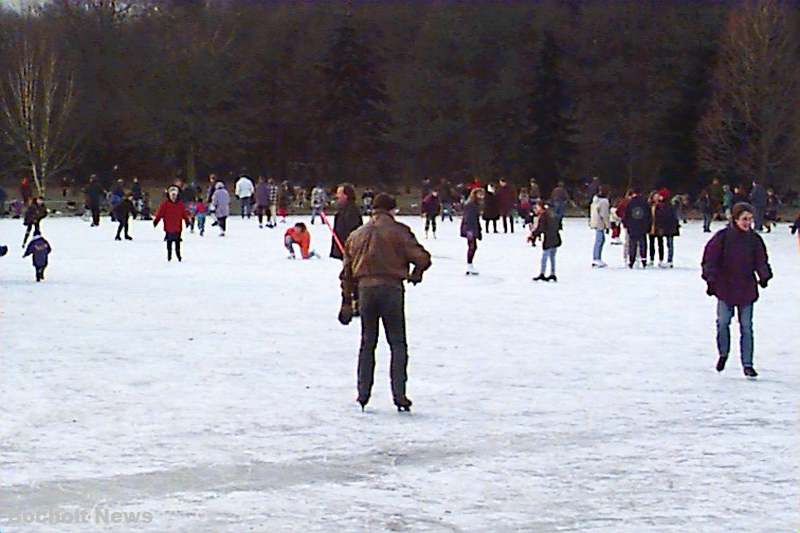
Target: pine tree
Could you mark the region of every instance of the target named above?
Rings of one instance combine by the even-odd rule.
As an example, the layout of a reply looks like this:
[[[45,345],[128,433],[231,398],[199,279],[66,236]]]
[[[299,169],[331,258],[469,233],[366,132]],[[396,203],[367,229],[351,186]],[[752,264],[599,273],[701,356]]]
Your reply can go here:
[[[323,66],[323,92],[319,107],[320,111],[322,162],[328,176],[341,180],[360,181],[371,178],[386,178],[378,174],[384,171],[384,157],[387,147],[385,137],[389,124],[389,116],[386,108],[388,101],[385,84],[375,65],[371,50],[361,42],[355,29],[347,23],[336,30],[334,42],[330,48]]]
[[[560,73],[561,50],[552,34],[546,32],[541,50],[540,62],[528,110],[526,133],[523,138],[523,148],[531,177],[536,177],[545,188],[551,187],[564,178],[574,155],[577,151],[577,146],[573,139],[576,133],[573,120],[570,115],[570,104]]]

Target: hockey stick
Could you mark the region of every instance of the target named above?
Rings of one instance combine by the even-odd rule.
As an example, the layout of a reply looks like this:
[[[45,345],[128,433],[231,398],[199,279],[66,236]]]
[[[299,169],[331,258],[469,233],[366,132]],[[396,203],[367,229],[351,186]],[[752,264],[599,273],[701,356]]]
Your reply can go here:
[[[339,238],[336,234],[329,220],[322,209],[320,212],[320,216],[323,221],[326,225],[330,231],[338,248],[344,257],[345,254],[345,249]]]

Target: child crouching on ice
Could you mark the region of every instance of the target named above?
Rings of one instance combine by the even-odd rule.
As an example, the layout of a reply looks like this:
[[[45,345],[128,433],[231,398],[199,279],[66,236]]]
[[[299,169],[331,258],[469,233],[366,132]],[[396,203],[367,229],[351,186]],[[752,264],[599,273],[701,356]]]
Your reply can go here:
[[[312,257],[319,257],[314,250],[309,251],[310,247],[310,235],[305,224],[303,223],[297,223],[293,227],[288,229],[284,236],[284,242],[285,246],[289,252],[289,259],[295,259],[294,245],[299,245],[302,259],[308,259]]]
[[[36,273],[36,281],[39,282],[44,280],[44,271],[48,264],[48,258],[49,254],[52,250],[47,240],[37,231],[34,235],[34,238],[28,243],[27,248],[22,258],[32,255],[32,260]]]

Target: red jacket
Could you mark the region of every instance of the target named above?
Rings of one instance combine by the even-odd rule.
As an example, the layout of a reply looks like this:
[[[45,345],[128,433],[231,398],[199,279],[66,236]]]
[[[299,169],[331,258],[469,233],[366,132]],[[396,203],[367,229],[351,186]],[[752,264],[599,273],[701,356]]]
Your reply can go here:
[[[174,202],[168,199],[162,202],[158,209],[154,219],[154,226],[156,226],[160,220],[164,219],[164,231],[168,233],[176,233],[180,234],[182,230],[184,220],[189,221],[184,204],[180,201]]]

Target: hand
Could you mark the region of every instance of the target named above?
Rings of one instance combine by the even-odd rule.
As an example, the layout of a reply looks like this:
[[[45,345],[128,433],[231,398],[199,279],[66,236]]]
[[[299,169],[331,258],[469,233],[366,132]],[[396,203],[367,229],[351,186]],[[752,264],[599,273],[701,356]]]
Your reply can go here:
[[[760,287],[766,289],[768,285],[769,280],[767,279],[761,279],[759,282]]]
[[[706,293],[709,296],[713,296],[715,295],[715,291],[714,287],[710,284],[707,286]]]
[[[352,306],[350,302],[343,302],[340,308],[338,316],[338,321],[343,325],[348,325],[352,321],[353,315],[353,311]]]
[[[411,272],[411,274],[407,277],[408,281],[414,285],[416,285],[421,282],[422,282],[422,273],[418,272],[415,270]]]
[[[158,223],[154,218],[153,223],[154,228],[157,227]]]

